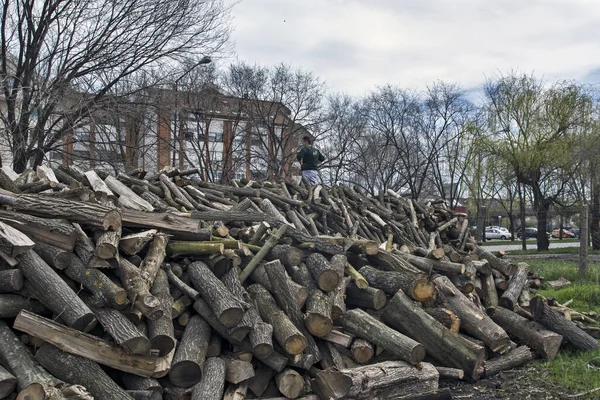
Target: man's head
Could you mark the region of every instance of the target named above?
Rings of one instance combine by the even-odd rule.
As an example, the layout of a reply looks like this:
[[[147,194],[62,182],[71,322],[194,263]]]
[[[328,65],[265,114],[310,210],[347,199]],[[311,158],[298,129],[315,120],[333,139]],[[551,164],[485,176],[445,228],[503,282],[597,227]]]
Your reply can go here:
[[[312,145],[313,140],[312,139],[310,136],[307,135],[302,138],[302,142],[303,146],[308,146]]]

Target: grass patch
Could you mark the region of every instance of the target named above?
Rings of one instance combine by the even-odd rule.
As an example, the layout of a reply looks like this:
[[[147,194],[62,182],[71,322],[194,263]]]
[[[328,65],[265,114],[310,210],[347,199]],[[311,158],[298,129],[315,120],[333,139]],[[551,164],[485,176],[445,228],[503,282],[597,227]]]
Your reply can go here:
[[[553,248],[551,241],[549,250],[541,251],[536,250],[538,249],[518,250],[506,250],[506,253],[510,255],[533,255],[533,254],[537,255],[550,254],[548,255],[555,254],[579,254],[579,247],[571,247]],[[588,250],[588,254],[592,255],[596,254],[600,254],[600,250],[594,250],[590,247]]]
[[[578,263],[574,262],[555,259],[526,259],[525,262],[529,265],[531,270],[548,280],[555,280],[562,277],[574,283],[579,283],[579,267]],[[600,283],[600,264],[594,263],[590,263],[588,269],[588,275],[583,283],[596,284]],[[539,252],[535,252],[535,254],[540,254]],[[556,249],[560,251],[564,249]]]
[[[576,393],[584,392],[596,388],[600,386],[600,350],[589,352],[562,350],[553,361],[547,361],[539,362],[544,374],[565,388]],[[600,392],[595,392],[582,397],[582,399],[600,399]]]

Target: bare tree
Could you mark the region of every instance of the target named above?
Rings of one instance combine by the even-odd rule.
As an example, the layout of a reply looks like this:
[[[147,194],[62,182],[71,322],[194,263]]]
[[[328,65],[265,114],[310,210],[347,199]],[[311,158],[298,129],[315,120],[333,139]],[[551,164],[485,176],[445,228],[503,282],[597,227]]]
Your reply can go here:
[[[45,154],[64,138],[66,132],[97,108],[102,106],[112,88],[122,80],[148,69],[171,67],[184,58],[211,54],[224,48],[229,36],[229,13],[222,0],[179,1],[175,0],[125,0],[116,2],[111,0],[23,0],[15,2],[4,0],[2,12],[0,78],[5,105],[0,116],[3,123],[2,134],[14,153],[13,167],[18,173],[30,165],[38,165],[43,161]]]

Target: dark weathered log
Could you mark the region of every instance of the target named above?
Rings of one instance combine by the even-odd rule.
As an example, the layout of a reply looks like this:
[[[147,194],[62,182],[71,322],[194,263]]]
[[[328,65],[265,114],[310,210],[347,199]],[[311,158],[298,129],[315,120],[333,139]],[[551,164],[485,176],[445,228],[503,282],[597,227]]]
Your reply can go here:
[[[359,271],[362,276],[367,280],[370,286],[383,290],[388,295],[393,296],[400,288],[416,301],[425,301],[434,300],[436,293],[436,289],[432,282],[428,279],[426,275],[420,274],[412,274],[409,272],[381,271],[369,266],[364,266]]]
[[[0,188],[7,190],[13,193],[17,194],[21,193],[21,191],[17,185],[13,181],[10,177],[4,170],[0,169]]]
[[[337,288],[327,294],[331,303],[331,319],[335,321],[344,313],[346,312],[346,290],[352,279],[351,277],[343,277],[339,282]]]
[[[402,291],[398,291],[391,299],[383,314],[383,318],[386,324],[416,340],[422,344],[429,355],[444,365],[462,369],[473,379],[478,379],[483,372],[482,365],[485,355],[485,348],[476,344],[449,330],[424,311],[408,298]]]
[[[89,393],[97,399],[133,400],[132,398],[107,375],[98,364],[88,359],[67,353],[49,344],[44,344],[36,353],[35,358],[40,364],[55,376],[64,381],[69,383],[83,385]]]
[[[525,346],[521,346],[505,354],[485,362],[485,376],[488,377],[492,376],[502,371],[518,367],[534,359],[534,356],[529,347]]]
[[[323,369],[333,369],[337,370],[346,368],[347,366],[337,345],[333,343],[324,341],[319,341],[317,342],[322,358],[320,364]],[[307,372],[312,375],[313,370],[311,373],[312,368]]]
[[[323,253],[332,255],[339,254],[344,254],[345,252],[344,248],[340,246],[331,243],[326,240],[316,238],[312,236],[305,234],[298,230],[291,227],[287,229],[286,235],[292,239],[297,243],[314,243],[315,249],[316,250]]]
[[[224,360],[226,373],[225,380],[230,383],[237,384],[247,380],[254,377],[254,369],[252,365],[249,361],[242,360],[229,357],[222,357],[223,362]]]
[[[124,305],[127,301],[127,293],[125,290],[114,283],[102,272],[94,268],[85,267],[80,258],[73,254],[70,263],[64,271],[67,276],[74,281],[82,284],[88,291],[94,295],[95,299],[103,305],[114,307],[118,307]]]
[[[142,376],[150,376],[154,374],[157,363],[156,357],[129,354],[120,347],[109,342],[62,325],[27,311],[21,311],[14,322],[14,328],[45,341],[67,352],[84,357],[88,359],[122,371],[129,372]]]
[[[23,286],[23,274],[21,270],[17,269],[11,269],[4,271],[0,271],[0,293],[13,293],[19,291]]]
[[[203,372],[202,368],[204,364],[211,330],[207,322],[199,315],[195,315],[190,319],[189,323],[186,327],[182,338],[178,345],[169,374],[169,378],[172,383],[181,387],[191,387],[201,380]],[[205,368],[204,373],[208,373]]]
[[[257,322],[254,326],[249,335],[250,342],[252,346],[252,350],[254,354],[258,357],[269,357],[273,352],[272,336],[273,334],[273,327],[269,324],[262,322]]]
[[[510,310],[514,310],[514,307],[517,302],[518,298],[525,287],[527,280],[528,267],[526,263],[518,263],[515,272],[511,277],[509,281],[508,288],[504,292],[500,298],[498,304],[501,306]]]
[[[117,310],[110,308],[97,308],[93,310],[96,317],[105,330],[115,341],[120,346],[130,353],[135,354],[148,355],[151,347],[150,342],[146,336],[140,331],[136,327],[133,323]]]
[[[301,308],[304,306],[308,296],[308,291],[306,286],[301,282],[297,282],[288,277],[288,284],[290,288],[294,293],[294,297],[299,308]],[[264,268],[264,264],[259,264],[253,272],[251,276],[252,280],[268,289],[270,291],[272,291],[272,286],[266,272]]]
[[[372,343],[371,343],[366,340],[357,337],[354,341],[351,347],[352,354],[355,361],[360,364],[365,364],[369,362],[372,358],[375,352],[375,349]]]
[[[125,392],[135,400],[162,400],[163,398],[162,394],[156,391],[148,390],[128,390]]]
[[[354,335],[367,340],[383,348],[389,352],[414,365],[419,363],[425,358],[425,350],[423,346],[414,340],[385,325],[362,310],[358,309],[354,309],[346,312],[340,319],[345,330]]]
[[[562,341],[562,336],[552,331],[545,328],[537,322],[531,321],[509,310],[502,308],[495,308],[487,311],[494,321],[512,335],[516,337],[522,342],[534,350],[542,357],[551,360],[555,358],[560,348]]]
[[[433,270],[441,271],[447,273],[464,274],[466,269],[465,265],[451,262],[447,261],[433,260],[426,258],[403,253],[396,253],[397,256],[403,258],[414,266],[429,275]]]
[[[381,363],[363,366],[355,368],[342,370],[341,373],[350,378],[352,383],[344,399],[382,399],[401,398],[408,393],[420,393],[435,392],[438,388],[438,383],[439,375],[436,369],[431,364],[425,363],[421,363],[419,368],[401,361],[387,361]]]
[[[240,321],[236,326],[231,328],[232,335],[242,340],[246,337],[246,335],[252,331],[256,323],[263,323],[259,315],[246,290],[242,287],[237,269],[232,269],[220,278],[227,288],[235,297],[248,303],[249,307]]]
[[[145,316],[151,320],[160,318],[164,312],[158,299],[154,296],[150,294],[148,286],[142,276],[141,270],[132,264],[124,258],[121,258],[117,269],[117,273],[127,292],[131,303]]]
[[[228,328],[235,326],[240,322],[244,315],[245,311],[241,303],[241,299],[236,298],[212,272],[204,262],[197,261],[188,266],[188,274],[194,286],[211,307],[221,323]]]
[[[67,284],[64,280],[59,277],[33,250],[29,251],[19,256],[20,262],[20,267],[25,277],[31,284],[31,288],[34,292],[36,298],[55,313],[60,315],[63,320],[70,326],[79,330],[88,330],[92,329],[95,323],[95,318],[93,313]]]
[[[490,265],[493,269],[498,271],[507,276],[512,276],[515,272],[516,266],[508,261],[497,257],[483,247],[477,246],[475,248],[475,255],[479,257],[479,259],[483,259],[488,261]]]
[[[255,368],[255,376],[248,381],[248,387],[253,394],[258,397],[262,396],[271,382],[273,377],[275,373],[272,369],[261,363]]]
[[[10,394],[16,389],[17,381],[16,377],[11,374],[5,369],[0,365],[0,398],[6,398]]]
[[[306,261],[306,265],[318,286],[322,290],[327,292],[334,290],[337,286],[341,278],[337,270],[334,270],[331,265],[324,256],[319,253],[312,253]]]
[[[131,234],[121,237],[119,243],[119,247],[121,251],[127,255],[132,255],[136,254],[142,250],[154,237],[157,233],[157,230],[153,229],[148,230]]]
[[[273,294],[281,308],[306,339],[308,346],[308,351],[314,356],[315,362],[319,359],[318,349],[316,343],[310,333],[311,329],[320,334],[326,334],[331,328],[331,326],[314,325],[314,320],[312,327],[305,323],[304,318],[302,313],[296,302],[293,291],[288,283],[289,281],[284,266],[277,260],[265,263],[264,267],[273,288]],[[325,303],[320,307],[319,311],[324,312],[328,309],[330,310],[330,306]],[[317,305],[311,305],[313,308]]]
[[[107,230],[108,229],[118,229],[121,225],[121,213],[119,209],[102,206],[97,204],[74,201],[57,198],[47,198],[43,196],[33,195],[19,195],[15,197],[0,195],[0,203],[9,205],[19,211],[24,211],[31,214],[43,217],[58,218],[63,218],[72,221],[82,223]]]
[[[446,276],[438,276],[433,280],[438,289],[438,294],[444,306],[448,308],[457,314],[461,321],[461,327],[467,332],[476,338],[482,341],[495,352],[501,353],[507,349],[510,341],[506,332],[481,311],[457,289],[452,284]]]
[[[311,384],[313,391],[318,394],[318,399],[344,399],[350,390],[353,383],[351,377],[339,371],[332,369],[328,369],[320,371],[315,369],[311,369],[313,377]]]
[[[445,367],[435,366],[435,367],[438,372],[440,376],[440,380],[443,379],[453,379],[462,380],[464,377],[464,371],[461,369]]]
[[[269,323],[273,328],[274,337],[281,347],[289,354],[294,355],[302,353],[308,345],[306,338],[276,304],[275,300],[265,288],[257,284],[251,284],[247,289],[250,295],[256,303],[262,319]]]
[[[217,357],[213,357],[206,360],[204,367],[204,373],[202,378],[198,384],[196,384],[192,393],[191,400],[221,400],[223,394],[225,382],[225,377],[226,373],[225,368],[225,364],[223,360]]]
[[[303,254],[301,250],[295,247],[288,245],[275,245],[271,250],[267,257],[267,260],[278,260],[287,268],[299,265],[303,258]]]
[[[38,242],[34,248],[35,252],[49,265],[54,268],[59,270],[63,270],[69,266],[71,262],[72,257],[74,256],[73,253],[52,245],[41,242]]]
[[[169,291],[169,286],[167,276],[164,271],[158,271],[152,287],[150,293],[156,297],[161,304],[163,314],[160,318],[153,320],[148,320],[148,333],[152,349],[158,350],[158,355],[161,357],[166,356],[174,348],[175,344],[174,331],[171,310],[173,300]]]
[[[4,210],[0,210],[0,221],[12,226],[36,241],[39,241],[57,246],[65,250],[72,251],[75,244],[76,236],[74,227],[65,220],[44,218]]]
[[[574,323],[564,318],[564,316],[547,305],[541,297],[534,297],[531,301],[531,312],[535,321],[538,322],[547,328],[561,335],[572,345],[576,348],[582,350],[595,350],[599,348],[598,341],[582,330]]]
[[[43,304],[35,300],[30,299],[17,294],[0,294],[0,318],[15,318],[21,310],[27,310],[39,314],[46,314],[50,312]]]
[[[22,342],[21,343],[17,337],[4,321],[0,321],[0,359],[17,379],[19,392],[33,384],[49,382],[54,385],[59,382],[45,370],[39,367],[32,355]]]
[[[346,290],[346,302],[348,306],[378,310],[386,306],[387,300],[385,293],[381,290],[371,286],[365,289],[360,289],[353,284],[350,284]]]
[[[288,368],[275,376],[275,381],[278,389],[286,398],[290,399],[294,399],[298,397],[302,392],[304,387],[304,381],[301,375],[293,369]]]
[[[221,355],[222,347],[222,339],[220,335],[216,333],[211,334],[211,336],[208,344],[206,356],[207,358],[212,357],[216,357],[220,355]]]
[[[153,378],[142,377],[135,375],[127,373],[119,373],[120,377],[123,383],[123,386],[128,390],[154,391],[162,394],[163,389],[159,381]]]
[[[492,308],[497,307],[499,302],[498,295],[496,288],[496,286],[493,275],[483,275],[481,280],[482,288],[484,294],[483,303],[486,308]]]
[[[157,274],[160,269],[166,255],[166,248],[169,241],[169,236],[161,232],[160,232],[155,235],[139,268],[146,274],[146,280],[149,287],[152,287],[154,281]]]

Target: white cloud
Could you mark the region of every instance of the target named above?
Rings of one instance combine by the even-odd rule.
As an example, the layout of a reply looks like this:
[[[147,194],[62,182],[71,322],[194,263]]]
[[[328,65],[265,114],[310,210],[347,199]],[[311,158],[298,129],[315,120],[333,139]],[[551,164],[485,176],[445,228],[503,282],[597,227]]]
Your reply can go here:
[[[311,71],[326,81],[330,90],[359,95],[371,90],[375,86],[389,83],[409,87],[421,88],[437,79],[459,82],[465,89],[478,86],[489,76],[514,69],[545,76],[547,80],[566,79],[598,79],[600,64],[600,2],[593,0],[303,0],[243,0],[233,8],[236,49],[239,58],[244,61],[268,65],[282,62]]]

